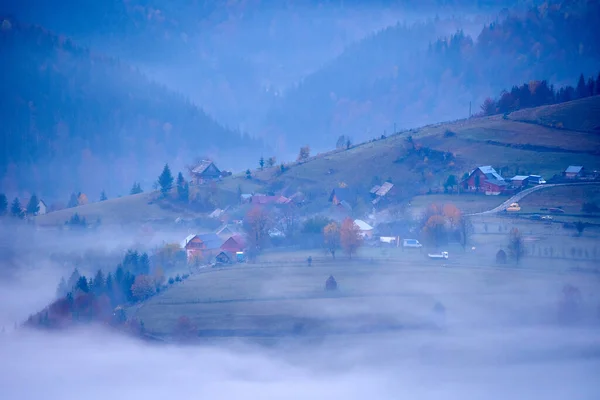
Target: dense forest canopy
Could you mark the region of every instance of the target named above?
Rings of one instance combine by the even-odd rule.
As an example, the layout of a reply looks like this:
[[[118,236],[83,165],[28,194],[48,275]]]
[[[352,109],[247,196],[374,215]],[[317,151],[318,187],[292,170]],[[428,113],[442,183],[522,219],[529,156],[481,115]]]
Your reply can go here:
[[[484,27],[476,39],[460,31],[446,38],[432,39],[440,25],[440,20],[413,24],[400,24],[382,31],[349,48],[332,62],[305,79],[294,90],[290,90],[273,109],[267,120],[268,133],[284,151],[292,151],[304,142],[320,148],[332,147],[340,133],[359,139],[372,138],[393,130],[394,124],[399,129],[445,120],[468,117],[470,103],[476,107],[491,93],[497,93],[513,83],[545,78],[559,84],[571,83],[582,72],[587,75],[597,72],[600,61],[600,46],[597,39],[600,20],[600,6],[597,0],[584,2],[565,2],[534,7],[524,14],[504,12],[496,21]]]
[[[243,155],[259,154],[260,143],[220,125],[199,108],[181,96],[151,81],[134,69],[114,59],[91,54],[89,50],[79,47],[63,36],[57,36],[40,27],[21,24],[13,19],[3,18],[0,34],[0,58],[11,61],[2,63],[0,83],[3,94],[0,109],[2,124],[2,145],[0,149],[0,178],[5,191],[31,190],[48,196],[82,190],[100,193],[103,188],[111,194],[124,193],[135,180],[146,179],[146,187],[165,161],[175,160],[182,166],[201,154],[210,154],[217,158],[242,161],[238,150],[244,149]]]

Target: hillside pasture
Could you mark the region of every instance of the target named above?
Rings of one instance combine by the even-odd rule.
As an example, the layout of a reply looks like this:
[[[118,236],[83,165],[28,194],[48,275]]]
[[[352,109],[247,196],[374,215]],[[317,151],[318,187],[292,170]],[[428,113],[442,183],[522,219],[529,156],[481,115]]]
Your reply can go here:
[[[509,114],[508,118],[512,120],[548,126],[558,128],[584,132],[600,133],[600,96],[593,96],[564,103],[534,108],[519,110]]]
[[[584,203],[594,203],[600,205],[600,184],[595,185],[559,186],[549,188],[531,193],[519,202],[523,212],[548,213],[540,209],[544,208],[562,208],[566,214],[576,215],[583,214],[582,207]]]
[[[195,274],[187,280],[177,284],[132,310],[135,317],[141,319],[150,332],[163,336],[170,336],[180,316],[188,316],[198,328],[200,336],[257,337],[281,337],[297,334],[298,329],[309,335],[367,333],[421,329],[432,329],[432,308],[439,300],[448,310],[448,322],[452,324],[485,325],[507,323],[517,316],[537,322],[552,320],[556,299],[563,285],[569,283],[577,285],[586,295],[599,296],[594,289],[596,283],[587,276],[573,273],[566,275],[510,268],[443,267],[438,263],[408,264],[400,262],[373,263],[340,261],[335,263],[315,263],[311,268],[303,264],[281,266],[256,264],[226,268]],[[324,292],[324,282],[331,273],[336,279],[340,289],[335,293]]]

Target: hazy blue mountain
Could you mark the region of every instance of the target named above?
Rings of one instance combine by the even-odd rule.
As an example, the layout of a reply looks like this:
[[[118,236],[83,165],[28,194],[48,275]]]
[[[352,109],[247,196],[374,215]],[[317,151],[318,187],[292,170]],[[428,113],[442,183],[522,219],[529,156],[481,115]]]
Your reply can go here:
[[[3,93],[0,106],[2,141],[0,148],[0,174],[3,191],[33,191],[47,198],[54,195],[66,197],[70,192],[78,190],[89,192],[91,198],[103,188],[111,195],[127,192],[133,181],[142,181],[147,190],[166,161],[179,168],[199,156],[209,154],[222,161],[222,168],[241,167],[258,156],[262,149],[260,143],[220,125],[198,107],[183,97],[151,81],[133,68],[115,59],[95,54],[64,37],[55,35],[40,27],[21,24],[13,20],[3,19],[0,34],[0,59],[10,61],[1,63],[0,88]]]

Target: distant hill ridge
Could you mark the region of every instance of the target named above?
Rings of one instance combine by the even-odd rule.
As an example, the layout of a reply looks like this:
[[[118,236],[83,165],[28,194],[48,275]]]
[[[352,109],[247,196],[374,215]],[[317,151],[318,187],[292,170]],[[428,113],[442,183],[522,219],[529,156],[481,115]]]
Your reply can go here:
[[[100,192],[103,188],[112,194],[127,192],[133,181],[143,181],[147,189],[164,163],[170,161],[182,166],[197,156],[206,155],[240,164],[246,155],[256,157],[263,147],[260,142],[221,126],[201,109],[181,96],[147,79],[143,74],[113,58],[93,54],[88,49],[80,47],[67,38],[53,34],[41,27],[23,24],[13,19],[0,18],[0,58],[10,62],[3,62],[0,85],[3,94],[0,114],[3,143],[0,149],[0,181],[4,192],[27,191],[66,197],[72,191]]]

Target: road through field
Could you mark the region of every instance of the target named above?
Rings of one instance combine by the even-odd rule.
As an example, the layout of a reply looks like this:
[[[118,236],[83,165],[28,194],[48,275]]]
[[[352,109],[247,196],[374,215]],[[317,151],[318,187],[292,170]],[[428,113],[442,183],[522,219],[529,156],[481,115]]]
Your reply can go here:
[[[511,203],[518,202],[524,198],[532,193],[543,189],[547,189],[555,187],[564,186],[570,186],[591,185],[598,184],[598,182],[579,182],[577,183],[546,184],[539,185],[526,189],[516,194],[498,206],[490,210],[478,213],[468,214],[470,216],[485,215],[494,214],[505,210]]]

